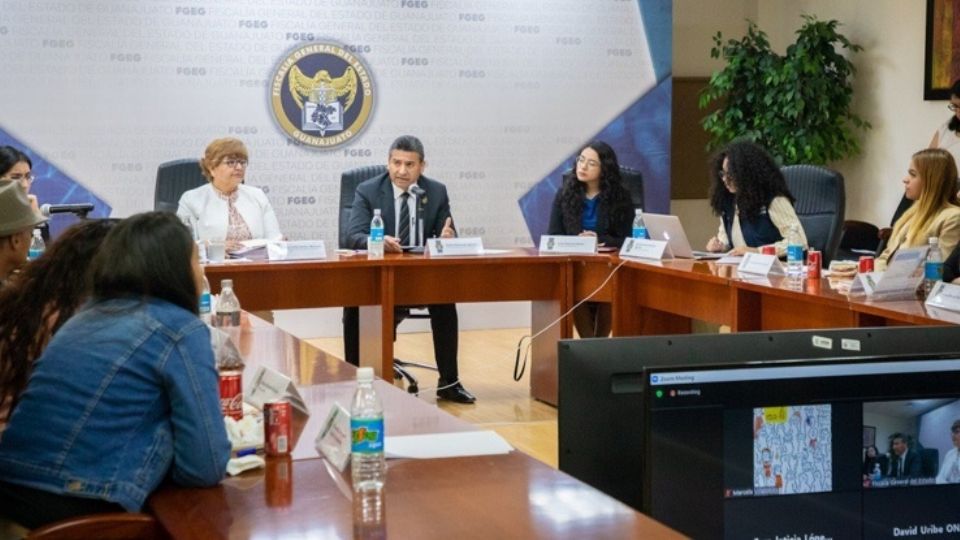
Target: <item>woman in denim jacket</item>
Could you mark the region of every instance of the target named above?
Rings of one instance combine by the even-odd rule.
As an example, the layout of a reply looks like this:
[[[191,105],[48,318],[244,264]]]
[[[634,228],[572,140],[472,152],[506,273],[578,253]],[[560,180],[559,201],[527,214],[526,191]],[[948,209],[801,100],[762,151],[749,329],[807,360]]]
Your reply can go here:
[[[230,447],[220,412],[218,382],[208,329],[197,317],[198,295],[202,274],[189,230],[173,214],[154,212],[133,216],[114,226],[92,264],[93,300],[63,325],[36,363],[33,374],[0,440],[0,515],[31,528],[82,514],[140,510],[147,496],[168,476],[176,484],[199,487],[216,485],[224,475]]]

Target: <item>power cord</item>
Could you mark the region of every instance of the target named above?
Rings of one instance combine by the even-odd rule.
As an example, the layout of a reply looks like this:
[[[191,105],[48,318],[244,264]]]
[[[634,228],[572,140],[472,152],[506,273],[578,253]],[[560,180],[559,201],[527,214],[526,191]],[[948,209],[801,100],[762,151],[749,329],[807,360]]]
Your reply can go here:
[[[526,369],[529,355],[529,351],[533,341],[535,339],[570,315],[574,310],[592,299],[599,291],[603,289],[616,273],[628,260],[624,259],[615,267],[611,270],[609,274],[600,285],[584,298],[555,320],[548,324],[543,328],[532,335],[524,336],[519,340],[516,350],[515,363],[513,374],[514,381],[520,381],[524,374]]]

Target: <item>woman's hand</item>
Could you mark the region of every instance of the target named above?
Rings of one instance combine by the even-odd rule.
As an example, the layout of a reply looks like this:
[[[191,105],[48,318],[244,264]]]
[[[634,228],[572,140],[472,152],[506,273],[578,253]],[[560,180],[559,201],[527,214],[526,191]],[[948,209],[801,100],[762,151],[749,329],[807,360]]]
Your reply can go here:
[[[722,242],[715,236],[708,240],[706,247],[706,250],[712,252],[720,252],[726,250],[726,245]]]

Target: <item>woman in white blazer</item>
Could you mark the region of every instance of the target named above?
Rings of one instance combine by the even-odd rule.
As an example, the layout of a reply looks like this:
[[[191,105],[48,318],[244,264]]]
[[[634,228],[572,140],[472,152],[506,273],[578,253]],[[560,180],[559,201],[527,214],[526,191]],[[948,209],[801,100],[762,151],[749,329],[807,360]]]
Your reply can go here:
[[[208,184],[186,192],[180,197],[177,215],[194,230],[200,240],[225,240],[228,251],[236,249],[242,241],[256,239],[279,240],[283,238],[275,213],[265,194],[258,188],[243,185],[248,161],[248,152],[242,141],[234,138],[222,138],[210,142],[200,163],[203,174],[209,180]]]

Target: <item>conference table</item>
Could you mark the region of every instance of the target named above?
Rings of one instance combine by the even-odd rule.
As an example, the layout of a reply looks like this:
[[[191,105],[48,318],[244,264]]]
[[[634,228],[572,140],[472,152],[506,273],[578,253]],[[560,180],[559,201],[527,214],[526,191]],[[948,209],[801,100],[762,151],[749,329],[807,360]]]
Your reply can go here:
[[[685,259],[654,261],[622,259],[615,254],[579,255],[541,254],[529,247],[467,257],[433,257],[417,254],[388,254],[382,259],[368,259],[364,253],[331,253],[326,260],[236,262],[205,266],[215,293],[222,278],[231,278],[246,310],[259,310],[352,306],[360,306],[360,365],[371,365],[379,376],[392,372],[395,306],[470,302],[531,301],[531,333],[542,332],[531,344],[531,396],[554,406],[557,402],[557,341],[573,337],[572,317],[560,317],[585,298],[612,304],[614,336],[657,335],[690,332],[694,319],[729,326],[733,332],[747,331],[960,323],[960,315],[929,309],[920,302],[873,302],[836,291],[828,278],[796,280],[773,276],[745,277],[737,274],[735,265]]]
[[[348,475],[338,471],[314,450],[314,440],[334,402],[347,407],[355,385],[355,368],[307,344],[257,318],[245,315],[241,329],[233,334],[246,361],[244,377],[251,377],[258,366],[267,366],[290,376],[311,412],[309,418],[296,423],[292,458],[267,458],[266,467],[225,479],[220,486],[202,489],[165,485],[148,499],[146,511],[154,515],[172,538],[387,538],[683,538],[679,534],[601,492],[516,450],[506,454],[451,458],[388,460],[387,482],[376,522],[357,518],[360,501],[354,500]],[[473,431],[477,428],[379,379],[374,383],[384,403],[386,429],[389,435],[413,435]]]

